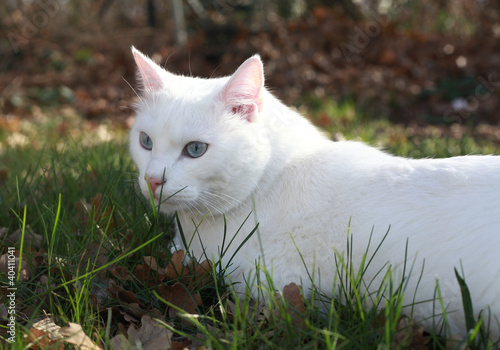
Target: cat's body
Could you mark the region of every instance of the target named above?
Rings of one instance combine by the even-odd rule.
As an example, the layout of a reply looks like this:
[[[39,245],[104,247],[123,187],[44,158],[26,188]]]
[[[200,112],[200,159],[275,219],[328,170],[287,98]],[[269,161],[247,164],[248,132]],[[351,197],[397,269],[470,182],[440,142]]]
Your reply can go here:
[[[137,121],[131,133],[131,153],[140,170],[139,181],[142,192],[149,197],[147,178],[157,200],[171,196],[160,208],[167,213],[177,211],[185,237],[191,243],[189,249],[197,257],[202,257],[203,249],[209,257],[217,257],[221,247],[226,219],[226,247],[236,231],[240,231],[225,256],[226,261],[258,222],[258,230],[233,259],[234,266],[240,266],[231,277],[236,283],[255,273],[255,263],[258,258],[272,274],[277,288],[296,281],[307,292],[312,286],[303,262],[314,277],[314,284],[327,294],[332,293],[335,274],[335,252],[345,253],[348,229],[353,238],[353,262],[358,266],[371,237],[370,255],[391,227],[364,278],[369,282],[388,261],[397,275],[403,270],[407,240],[407,274],[413,265],[405,296],[406,303],[434,299],[437,277],[453,332],[465,332],[460,290],[454,272],[455,266],[460,272],[462,263],[477,313],[489,304],[493,315],[500,315],[500,157],[480,156],[413,160],[393,156],[358,142],[332,142],[300,115],[283,105],[263,87],[262,65],[257,56],[247,60],[231,78],[203,79],[176,76],[164,71],[138,52],[133,51],[146,92],[138,106]],[[415,305],[414,317],[424,319],[442,311],[431,302]],[[185,248],[177,235],[175,242],[179,248]],[[378,289],[381,275],[371,287]],[[250,213],[247,222],[239,228]],[[425,267],[420,276],[424,259]]]

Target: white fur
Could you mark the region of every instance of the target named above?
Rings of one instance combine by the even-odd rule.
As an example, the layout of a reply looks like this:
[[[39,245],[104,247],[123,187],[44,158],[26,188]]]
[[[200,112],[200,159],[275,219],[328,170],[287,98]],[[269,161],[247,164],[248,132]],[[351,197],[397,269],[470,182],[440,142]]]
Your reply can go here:
[[[414,264],[405,296],[406,303],[412,303],[424,259],[426,265],[414,300],[420,301],[433,299],[437,278],[453,332],[466,332],[460,294],[453,268],[463,266],[476,313],[489,305],[493,315],[500,315],[500,156],[467,156],[444,159],[407,159],[393,156],[359,142],[332,142],[300,115],[287,107],[262,87],[262,111],[254,110],[253,119],[247,120],[231,113],[225,104],[224,92],[230,78],[204,79],[168,74],[135,50],[136,60],[152,65],[159,72],[157,78],[163,81],[162,89],[147,89],[137,107],[137,119],[130,135],[130,150],[139,170],[139,184],[144,195],[150,197],[144,176],[161,177],[165,172],[166,184],[156,192],[156,203],[161,190],[163,199],[179,192],[160,206],[162,212],[177,212],[188,242],[195,235],[189,250],[197,257],[202,256],[202,244],[208,255],[217,257],[223,238],[223,213],[227,220],[228,241],[242,224],[248,213],[252,213],[225,256],[226,262],[248,233],[259,223],[258,231],[235,257],[234,266],[239,266],[231,280],[239,283],[255,269],[255,261],[261,257],[279,289],[291,282],[301,283],[306,292],[311,286],[301,258],[292,240],[291,235],[310,271],[315,271],[315,284],[326,293],[331,293],[335,276],[334,252],[345,253],[349,221],[354,244],[354,261],[358,267],[373,229],[371,253],[391,226],[388,234],[365,277],[368,281],[388,261],[397,275],[405,262],[405,246],[408,238],[407,268]],[[203,157],[193,159],[182,155],[182,148],[190,141],[201,141],[210,145]],[[425,320],[441,309],[434,310],[432,301],[415,306],[414,317]],[[151,152],[138,145],[140,131],[147,133],[155,143]],[[255,56],[247,65],[259,70],[260,60]],[[185,249],[177,236],[176,245]]]

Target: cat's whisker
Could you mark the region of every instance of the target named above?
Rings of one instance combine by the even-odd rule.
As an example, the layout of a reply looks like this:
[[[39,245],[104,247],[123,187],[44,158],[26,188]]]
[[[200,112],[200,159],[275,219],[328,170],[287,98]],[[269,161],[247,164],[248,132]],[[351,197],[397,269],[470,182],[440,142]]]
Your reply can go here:
[[[132,85],[123,77],[122,78],[125,82],[132,90],[138,99],[142,102],[144,102],[143,98],[140,95]]]
[[[165,62],[162,67],[163,69],[164,67],[164,70],[167,65],[170,58],[174,53],[170,53],[172,54],[169,54],[165,61]]]
[[[205,206],[213,216],[214,212],[214,211],[218,214],[223,215],[224,213],[224,212],[223,208],[220,208],[217,202],[213,200],[209,199],[207,199],[205,205]]]
[[[242,202],[229,195],[222,193],[216,193],[212,191],[204,191],[203,193],[204,197],[204,201],[208,202],[219,214],[226,214],[242,204]]]
[[[206,209],[207,210],[207,214],[211,214],[209,215],[212,216],[214,215],[214,210],[220,213],[223,213],[218,209],[217,205],[218,203],[211,198],[202,193],[201,198],[198,199],[198,202],[202,204]]]
[[[243,202],[228,194],[222,192],[218,192],[206,190],[203,192],[212,196],[217,197],[230,203],[231,204],[235,203],[238,204],[242,204]]]
[[[204,219],[203,223],[205,223],[209,226],[211,230],[215,232],[216,228],[215,226],[214,228],[215,221],[212,215],[206,215],[211,213],[208,207],[207,208],[208,211],[205,215],[197,206],[188,204],[190,205],[186,206],[191,214],[193,220],[198,223],[203,219]],[[192,209],[194,209],[197,213],[198,211],[198,215],[194,214]]]
[[[199,217],[200,219],[204,217],[205,217],[205,215],[197,206],[190,204],[188,204],[188,208],[189,208],[191,213],[193,216],[194,217]],[[199,215],[195,215],[192,211],[191,209],[195,209],[198,214]]]
[[[257,190],[260,190],[260,187],[258,182],[256,181],[251,177],[247,178],[255,184]]]
[[[218,69],[222,66],[219,64],[213,71],[210,76],[210,78],[214,78],[213,77]]]
[[[238,204],[243,204],[243,202],[225,193],[220,192],[222,193],[211,192],[211,195],[218,197],[229,202],[230,201],[231,201]]]

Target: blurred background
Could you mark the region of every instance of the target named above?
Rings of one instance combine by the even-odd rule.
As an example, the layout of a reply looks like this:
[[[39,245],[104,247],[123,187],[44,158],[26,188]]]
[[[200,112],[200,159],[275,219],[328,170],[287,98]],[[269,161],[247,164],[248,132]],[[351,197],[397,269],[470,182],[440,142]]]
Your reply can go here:
[[[20,118],[32,117],[49,109],[68,108],[88,120],[112,120],[127,126],[133,113],[130,107],[134,97],[135,69],[130,49],[132,44],[174,73],[207,77],[231,74],[250,54],[259,53],[265,62],[266,85],[287,104],[308,110],[319,109],[325,101],[351,102],[369,118],[384,118],[407,125],[498,124],[500,117],[500,0],[245,0],[140,0],[3,0],[0,10],[0,128],[15,128]],[[318,124],[328,127],[328,116],[318,115]]]

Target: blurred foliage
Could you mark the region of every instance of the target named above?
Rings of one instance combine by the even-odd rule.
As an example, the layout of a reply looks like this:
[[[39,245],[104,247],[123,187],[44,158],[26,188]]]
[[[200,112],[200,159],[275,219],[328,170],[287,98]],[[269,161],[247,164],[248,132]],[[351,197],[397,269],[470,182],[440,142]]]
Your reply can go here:
[[[208,77],[231,74],[250,54],[259,53],[265,62],[267,86],[286,103],[294,105],[309,94],[321,100],[328,97],[339,102],[352,101],[372,116],[388,117],[393,121],[405,123],[456,123],[466,119],[496,124],[500,121],[500,58],[500,0],[254,0],[182,0],[177,2],[153,0],[97,0],[84,2],[73,0],[6,0],[0,10],[0,113],[5,114],[30,115],[34,103],[44,106],[69,104],[88,118],[120,118],[124,121],[131,113],[130,104],[135,92],[126,85],[134,86],[135,69],[129,49],[132,44],[175,73]],[[185,46],[179,46],[175,34],[183,30],[173,18],[175,3],[180,4],[187,42]],[[61,87],[70,90],[71,94],[60,94]],[[458,117],[446,118],[451,109]],[[478,95],[485,98],[476,103]]]
[[[417,29],[430,32],[471,34],[485,32],[500,19],[500,0],[354,0],[183,0],[183,7],[189,29],[207,25],[211,22],[236,22],[245,21],[249,28],[258,29],[267,26],[278,19],[293,20],[311,13],[318,7],[342,8],[345,15],[360,20],[372,18],[376,15],[389,15],[392,21],[403,27]],[[129,27],[140,27],[153,24],[160,28],[170,28],[173,12],[172,1],[148,0],[137,1],[131,0],[97,0],[84,2],[76,0],[6,0],[0,10],[0,29],[7,32],[21,30],[21,34],[28,37],[43,29],[55,30],[67,26],[83,28],[89,33],[104,28],[113,29]],[[156,18],[153,22],[147,18],[152,15]]]

